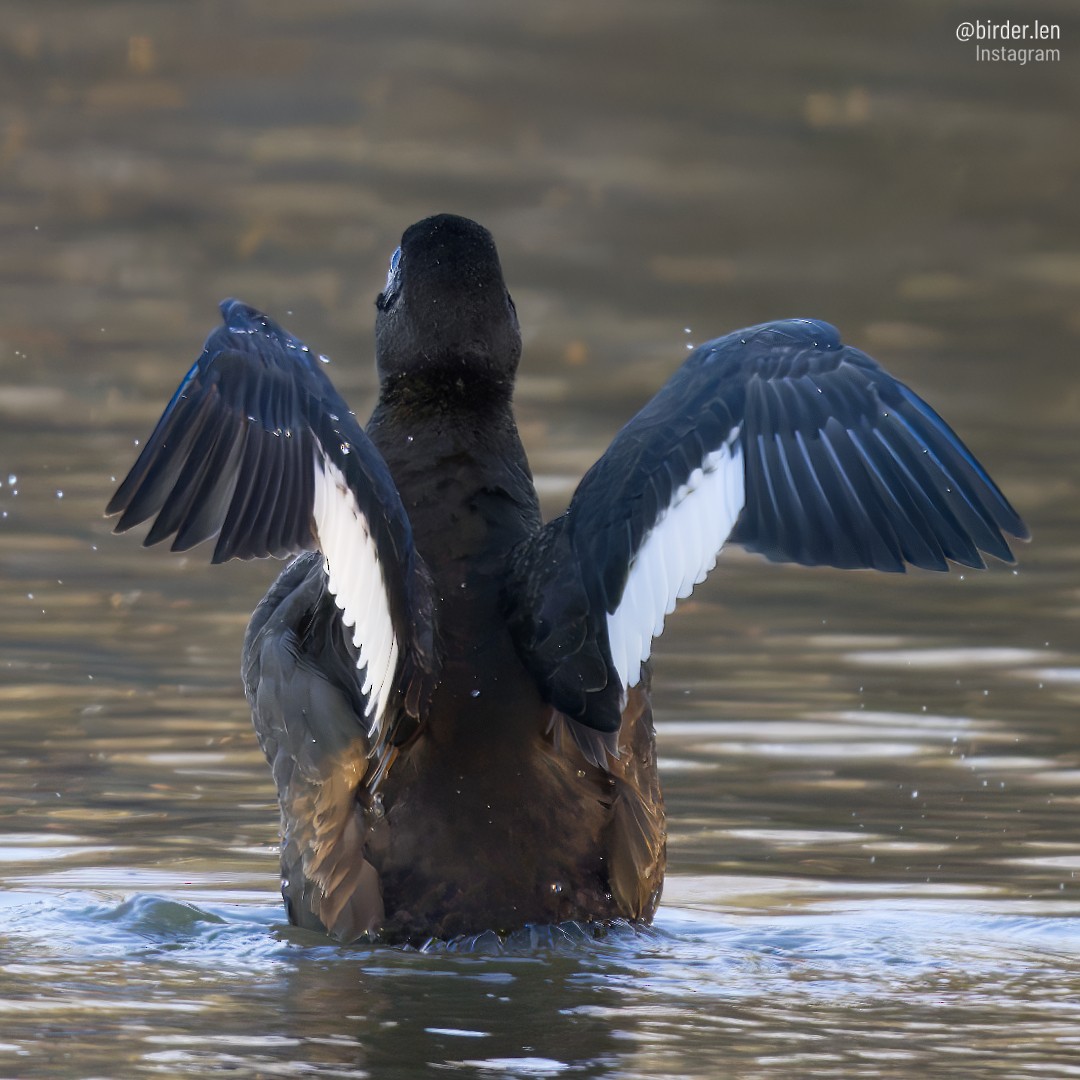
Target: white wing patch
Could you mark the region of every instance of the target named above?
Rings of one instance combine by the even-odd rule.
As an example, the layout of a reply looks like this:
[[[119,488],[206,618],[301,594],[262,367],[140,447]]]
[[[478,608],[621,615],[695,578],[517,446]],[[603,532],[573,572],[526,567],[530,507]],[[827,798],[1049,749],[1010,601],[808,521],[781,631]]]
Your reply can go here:
[[[352,628],[352,639],[359,652],[358,668],[365,671],[362,691],[367,697],[366,715],[371,717],[371,735],[377,728],[390,695],[397,664],[398,646],[389,608],[389,598],[377,552],[368,521],[362,513],[340,470],[317,447],[315,458],[315,485],[313,515],[320,548],[324,556],[330,591],[343,614],[342,621],[347,628]]]
[[[651,654],[652,639],[663,632],[665,616],[673,611],[678,599],[687,597],[712,569],[745,503],[745,482],[743,456],[737,441],[739,431],[737,427],[721,447],[707,455],[699,467],[674,494],[670,506],[662,513],[632,559],[624,592],[616,610],[606,617],[611,659],[625,690],[639,683],[642,664]]]

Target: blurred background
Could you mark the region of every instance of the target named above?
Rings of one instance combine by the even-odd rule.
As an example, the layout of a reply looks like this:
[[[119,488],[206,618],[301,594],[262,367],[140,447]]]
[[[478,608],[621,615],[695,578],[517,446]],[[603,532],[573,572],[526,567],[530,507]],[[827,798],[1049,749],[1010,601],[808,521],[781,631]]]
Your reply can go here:
[[[0,853],[7,1004],[0,1003],[0,1049],[17,1075],[114,1075],[117,1067],[177,1074],[327,1069],[326,1075],[415,1075],[430,1063],[480,1075],[852,1075],[955,1074],[949,1052],[964,1043],[969,1075],[1066,1074],[1080,991],[1076,954],[1080,556],[1080,366],[1080,14],[1072,2],[700,0],[507,3],[503,0],[129,0],[7,0],[0,30]],[[439,210],[471,215],[494,231],[525,334],[517,413],[547,512],[557,513],[611,437],[677,366],[689,345],[771,317],[823,317],[929,400],[964,437],[1033,528],[1016,570],[890,578],[777,567],[731,551],[658,643],[655,695],[671,823],[671,875],[655,936],[464,968],[442,959],[328,954],[279,930],[274,792],[248,722],[237,671],[244,623],[276,570],[264,563],[208,568],[201,550],[180,558],[111,536],[102,508],[231,294],[264,309],[332,360],[330,374],[362,419],[374,404],[373,301],[403,228]],[[982,62],[955,29],[974,19],[1059,26],[1057,61]]]

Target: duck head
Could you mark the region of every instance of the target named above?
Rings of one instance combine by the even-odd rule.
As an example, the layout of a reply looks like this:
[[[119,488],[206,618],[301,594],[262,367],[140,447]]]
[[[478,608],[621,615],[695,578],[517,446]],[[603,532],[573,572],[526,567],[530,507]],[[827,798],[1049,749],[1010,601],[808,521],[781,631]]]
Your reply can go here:
[[[515,307],[506,287],[493,237],[485,228],[466,218],[443,213],[420,221],[407,229],[391,259],[386,286],[376,299],[376,363],[384,393],[396,384],[463,388],[467,392],[504,391],[509,397],[521,352],[521,337]]]

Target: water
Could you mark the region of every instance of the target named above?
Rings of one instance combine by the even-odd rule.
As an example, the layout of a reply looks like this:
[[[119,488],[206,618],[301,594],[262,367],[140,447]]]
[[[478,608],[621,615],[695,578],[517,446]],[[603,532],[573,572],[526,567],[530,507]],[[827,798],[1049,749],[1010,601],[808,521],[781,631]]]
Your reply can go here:
[[[539,5],[400,3],[97,5],[13,2],[0,29],[0,566],[0,1076],[166,1075],[738,1077],[1065,1076],[1080,1074],[1080,807],[1077,373],[1080,149],[1075,140],[1079,24],[1068,4],[1045,4],[1038,17],[1062,24],[1062,62],[1021,68],[977,63],[956,40],[953,6],[738,3]],[[580,475],[695,341],[774,316],[826,317],[928,397],[972,444],[1034,529],[1017,570],[898,578],[778,567],[729,551],[656,648],[656,709],[670,822],[670,872],[656,927],[591,936],[572,926],[418,952],[333,946],[285,927],[277,887],[275,797],[239,692],[238,653],[245,620],[274,572],[266,563],[213,568],[111,536],[101,510],[228,294],[262,305],[333,360],[330,374],[362,415],[372,405],[371,303],[403,226],[444,208],[476,216],[495,231],[527,336],[517,412],[548,513],[559,511]]]

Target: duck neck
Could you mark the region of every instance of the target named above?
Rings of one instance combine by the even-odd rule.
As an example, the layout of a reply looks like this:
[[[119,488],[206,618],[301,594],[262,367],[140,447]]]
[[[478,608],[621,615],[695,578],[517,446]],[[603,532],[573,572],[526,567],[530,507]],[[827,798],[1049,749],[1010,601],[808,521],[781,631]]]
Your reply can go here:
[[[371,422],[376,422],[376,417],[408,419],[413,422],[458,413],[465,419],[478,413],[491,413],[500,417],[508,416],[512,425],[513,378],[485,370],[479,377],[463,363],[459,366],[443,365],[427,368],[420,377],[415,373],[388,375],[381,380],[379,400]]]
[[[470,385],[464,394],[455,383],[442,394],[427,380],[423,385],[383,385],[381,397],[368,425],[368,433],[385,459],[412,523],[415,546],[435,578],[443,616],[443,631],[449,628],[448,616],[466,626],[496,614],[508,552],[542,525],[535,487],[513,416],[509,394],[489,384]]]

